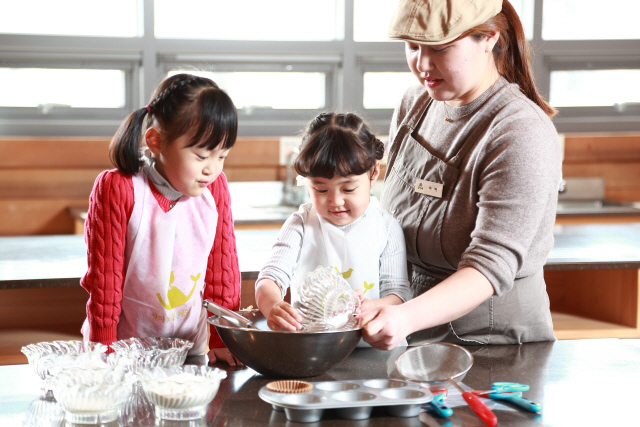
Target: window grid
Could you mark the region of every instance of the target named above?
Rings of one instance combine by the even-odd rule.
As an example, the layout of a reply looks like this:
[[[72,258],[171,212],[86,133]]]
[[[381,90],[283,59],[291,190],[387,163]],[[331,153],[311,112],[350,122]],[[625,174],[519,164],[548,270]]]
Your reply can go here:
[[[112,135],[122,118],[133,108],[141,107],[167,72],[180,67],[202,69],[215,64],[217,70],[240,71],[247,69],[269,71],[284,67],[296,71],[323,72],[326,77],[325,91],[327,110],[352,111],[362,114],[379,133],[388,132],[392,109],[364,109],[363,104],[364,74],[368,72],[392,72],[407,71],[402,42],[355,42],[353,25],[354,0],[344,0],[344,40],[311,42],[303,41],[242,41],[162,39],[154,37],[154,0],[139,0],[144,11],[141,37],[94,37],[3,34],[3,46],[0,50],[0,67],[27,66],[97,68],[108,66],[124,70],[126,74],[126,107],[117,111],[82,111],[62,111],[45,116],[36,111],[21,111],[9,108],[0,108],[0,135]],[[582,69],[640,69],[640,51],[637,40],[542,40],[542,21],[544,0],[534,0],[532,41],[533,65],[537,84],[543,95],[549,97],[551,71]],[[625,107],[560,107],[560,115],[553,120],[560,132],[625,131],[640,131],[640,112],[636,105]],[[278,110],[241,112],[239,134],[246,136],[273,136],[297,134],[318,110]]]

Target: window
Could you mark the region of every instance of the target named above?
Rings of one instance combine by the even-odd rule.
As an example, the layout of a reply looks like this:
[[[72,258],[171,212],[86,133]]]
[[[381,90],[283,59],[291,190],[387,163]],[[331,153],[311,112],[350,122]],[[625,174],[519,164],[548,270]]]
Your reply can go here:
[[[167,74],[172,75],[182,72],[187,72],[212,79],[221,88],[227,92],[238,109],[243,109],[245,113],[250,114],[257,109],[325,109],[325,83],[326,77],[324,73],[280,72],[208,72],[181,70],[174,70]]]
[[[364,98],[363,100],[364,108],[373,109],[395,108],[398,103],[403,92],[412,85],[418,84],[417,78],[410,72],[366,72],[364,75]]]
[[[640,109],[637,104],[640,99],[640,30],[635,21],[640,14],[640,3],[634,0],[609,0],[604,8],[599,0],[554,0],[536,4],[536,13],[541,17],[534,43],[536,56],[535,72],[539,86],[548,97],[550,104],[559,110],[559,114],[554,120],[556,127],[562,132],[615,131],[640,131]]]
[[[529,40],[533,40],[534,24],[534,12],[535,0],[510,0],[510,2],[518,14],[523,26],[526,38]]]
[[[388,30],[392,16],[398,4],[399,0],[354,0],[354,40],[358,42],[383,42],[388,41]]]
[[[259,56],[229,53],[225,55],[191,57],[182,55],[160,58],[164,76],[185,72],[209,77],[228,93],[238,109],[239,117],[239,135],[277,136],[298,134],[308,121],[320,112],[333,107],[336,94],[336,83],[339,60],[337,56],[314,57],[313,61],[308,57],[308,53],[299,56],[263,55]],[[261,57],[265,62],[259,62]]]
[[[125,73],[121,70],[56,69],[48,68],[0,68],[0,80],[2,87],[2,97],[0,97],[0,107],[36,107],[44,114],[48,114],[53,108],[124,108],[126,103]]]
[[[155,0],[155,36],[161,38],[212,39],[225,40],[272,40],[281,41],[304,40],[339,40],[343,38],[344,23],[342,19],[344,7],[342,0],[324,0],[320,2],[313,0],[281,0],[275,1],[253,0],[182,0],[178,3],[174,0]]]
[[[585,70],[551,71],[551,92],[549,102],[556,107],[580,107],[603,106],[615,106],[640,101],[640,69],[632,70]],[[607,85],[605,90],[595,90],[593,89]]]
[[[55,135],[112,136],[123,118],[134,109],[146,104],[158,83],[169,74],[184,70],[208,75],[229,93],[239,110],[239,134],[245,136],[296,136],[317,113],[326,110],[360,112],[377,133],[387,133],[393,111],[407,87],[416,83],[405,62],[404,43],[387,39],[388,26],[399,0],[180,0],[111,0],[107,2],[80,0],[22,0],[0,2],[0,135]],[[606,9],[600,0],[510,0],[523,22],[525,34],[532,44],[534,76],[541,92],[561,113],[553,121],[560,132],[640,131],[639,79],[640,67],[640,26],[635,22],[640,14],[639,0],[608,0]]]
[[[118,61],[91,61],[92,64],[74,59],[73,55],[60,57],[40,55],[40,60],[8,55],[0,66],[0,135],[55,136],[112,136],[123,118],[127,116],[133,108],[137,107],[139,99],[131,89],[139,76],[135,61],[127,61],[125,57]]]
[[[640,27],[637,20],[640,15],[640,3],[636,0],[607,0],[605,4],[600,0],[555,0],[545,2],[543,12],[542,39],[547,40],[595,40],[640,39]]]
[[[139,6],[137,0],[120,0],[98,1],[76,0],[21,0],[17,1],[4,1],[0,3],[0,28],[2,33],[17,34],[35,34],[85,36],[132,37],[139,35],[138,14]]]

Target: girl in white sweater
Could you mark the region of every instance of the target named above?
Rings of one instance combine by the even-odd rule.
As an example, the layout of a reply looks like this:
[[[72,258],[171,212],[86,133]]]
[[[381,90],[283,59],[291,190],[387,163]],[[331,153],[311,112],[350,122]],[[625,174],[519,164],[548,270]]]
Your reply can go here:
[[[286,329],[294,331],[301,328],[301,316],[290,304],[284,301],[287,290],[291,286],[291,300],[295,301],[298,287],[304,280],[307,274],[320,265],[334,267],[360,295],[362,302],[360,309],[363,312],[377,306],[401,304],[410,297],[407,273],[404,236],[398,224],[389,214],[370,203],[370,191],[380,172],[380,162],[384,153],[384,144],[372,134],[362,119],[354,114],[322,113],[312,121],[304,134],[300,152],[294,163],[295,170],[306,179],[312,203],[303,204],[285,223],[273,248],[271,256],[259,275],[256,285],[256,300],[259,308],[268,319],[268,326],[273,330]]]

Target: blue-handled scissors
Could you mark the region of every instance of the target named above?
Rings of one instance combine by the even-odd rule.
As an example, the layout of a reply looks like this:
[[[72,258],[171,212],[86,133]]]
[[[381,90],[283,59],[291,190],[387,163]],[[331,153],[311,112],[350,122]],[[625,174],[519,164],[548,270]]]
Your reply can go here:
[[[531,401],[527,399],[522,397],[522,392],[511,392],[507,393],[493,393],[488,395],[489,399],[500,400],[504,400],[510,402],[527,410],[531,412],[538,413],[542,411],[542,405]]]
[[[443,401],[446,395],[443,391],[442,393],[438,393],[434,394],[432,402],[428,402],[429,408],[433,410],[438,416],[443,417],[448,417],[453,414],[453,410],[445,405]]]
[[[487,392],[492,393],[519,392],[527,391],[530,389],[529,385],[511,382],[494,382],[492,385],[491,390],[487,390]],[[485,394],[484,392],[480,394]]]
[[[529,385],[510,382],[494,382],[490,390],[480,391],[474,391],[474,394],[496,400],[505,400],[517,405],[529,411],[537,413],[542,411],[542,405],[539,404],[522,397],[522,392],[530,389]]]

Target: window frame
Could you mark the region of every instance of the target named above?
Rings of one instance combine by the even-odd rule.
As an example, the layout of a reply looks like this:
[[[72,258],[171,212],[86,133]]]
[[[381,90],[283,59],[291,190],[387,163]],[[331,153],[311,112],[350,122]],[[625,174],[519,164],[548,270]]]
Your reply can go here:
[[[125,105],[121,108],[73,108],[55,107],[46,113],[35,107],[0,107],[0,136],[104,136],[113,135],[124,117],[140,104],[138,91],[141,72],[140,43],[135,39],[95,37],[22,35],[4,34],[4,49],[0,47],[0,67],[7,68],[80,69],[116,69],[125,72]]]
[[[209,71],[244,72],[248,71],[263,72],[318,72],[326,74],[325,87],[325,109],[256,109],[249,111],[243,108],[238,108],[239,136],[274,136],[298,134],[313,117],[323,111],[334,108],[336,100],[339,96],[338,89],[342,59],[340,52],[341,43],[337,41],[327,42],[287,42],[265,41],[255,42],[233,41],[158,39],[159,48],[163,53],[158,54],[158,75],[163,76],[173,69],[194,69],[200,71]]]
[[[550,80],[552,71],[596,70],[633,69],[640,70],[640,49],[635,49],[635,56],[633,50],[624,46],[631,44],[626,40],[614,41],[581,41],[573,44],[573,49],[569,49],[567,41],[548,41],[549,45],[545,49],[545,56],[542,66],[544,70],[544,80],[537,83],[540,89],[547,95],[550,91]],[[553,121],[560,132],[636,131],[640,130],[640,108],[632,105],[625,109],[615,106],[595,106],[591,107],[557,107],[559,114]]]
[[[403,42],[354,42],[353,37],[354,0],[344,0],[344,39],[332,41],[264,41],[161,39],[154,36],[154,0],[139,0],[143,11],[141,36],[131,38],[0,34],[3,40],[0,50],[0,67],[35,66],[49,68],[84,68],[119,67],[126,71],[126,106],[122,109],[91,109],[55,110],[45,117],[35,108],[0,108],[0,135],[33,136],[111,136],[123,118],[134,109],[142,107],[168,70],[178,67],[201,69],[216,65],[219,71],[274,71],[291,64],[293,71],[316,71],[326,73],[326,110],[355,112],[361,114],[379,134],[388,132],[393,109],[367,109],[363,107],[364,73],[371,71],[407,71]],[[551,72],[589,66],[593,69],[629,68],[640,69],[639,40],[595,40],[561,41],[541,39],[543,0],[534,0],[533,38],[530,42],[533,55],[533,67],[537,85],[543,96],[548,97]],[[554,123],[559,132],[589,132],[640,131],[640,106],[630,105],[626,107],[561,107]],[[272,136],[297,135],[320,110],[255,110],[249,113],[240,109],[239,114],[239,136]]]
[[[561,70],[636,69],[640,69],[640,40],[542,40],[542,23],[544,0],[534,0],[533,38],[530,42],[530,47],[533,54],[533,67],[537,88],[547,100],[550,92],[550,80],[551,72]],[[638,106],[631,105],[627,108],[607,107],[557,107],[558,114],[553,120],[557,130],[563,133],[576,132],[640,132],[640,110]]]

